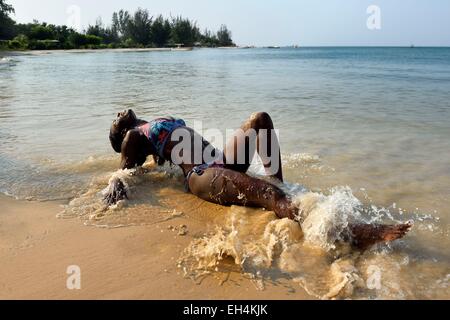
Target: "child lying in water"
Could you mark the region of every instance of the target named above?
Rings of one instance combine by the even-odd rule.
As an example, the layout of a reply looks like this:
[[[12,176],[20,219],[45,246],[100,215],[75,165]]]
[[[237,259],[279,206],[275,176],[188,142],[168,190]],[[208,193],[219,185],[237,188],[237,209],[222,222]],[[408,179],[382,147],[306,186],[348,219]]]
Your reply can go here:
[[[122,155],[121,169],[129,169],[143,165],[150,154],[160,166],[166,161],[177,164],[184,171],[186,189],[203,200],[223,205],[238,205],[264,208],[273,211],[280,218],[299,219],[298,207],[294,206],[288,195],[274,184],[246,174],[256,151],[262,157],[262,149],[271,151],[276,150],[269,161],[264,162],[264,167],[272,178],[283,182],[283,176],[279,144],[275,134],[272,119],[266,112],[255,113],[238,129],[222,153],[214,147],[191,128],[187,127],[183,120],[170,117],[156,119],[150,122],[139,119],[131,109],[119,113],[110,130],[110,141],[114,150]],[[409,223],[394,225],[368,224],[355,223],[350,224],[342,237],[358,248],[366,249],[378,242],[392,241],[403,237],[413,225]],[[127,197],[125,187],[121,179],[115,179],[105,199],[106,204],[111,205]],[[215,161],[205,161],[203,154],[208,150],[215,155]],[[199,160],[196,155],[199,151],[202,155]],[[194,153],[195,145],[201,147]],[[179,148],[182,142],[187,147]],[[246,134],[252,131],[256,134]],[[263,132],[267,135],[262,137]]]

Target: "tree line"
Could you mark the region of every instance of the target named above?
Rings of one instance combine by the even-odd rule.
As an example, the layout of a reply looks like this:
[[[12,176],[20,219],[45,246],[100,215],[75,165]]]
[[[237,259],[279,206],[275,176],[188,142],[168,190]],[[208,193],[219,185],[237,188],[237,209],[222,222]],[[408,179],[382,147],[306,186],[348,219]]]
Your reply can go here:
[[[0,47],[7,49],[20,50],[29,49],[33,50],[54,49],[91,49],[114,48],[137,48],[170,47],[181,45],[188,47],[197,46],[210,47],[233,46],[232,35],[225,25],[221,25],[216,34],[206,29],[202,32],[195,21],[179,16],[166,18],[161,15],[152,16],[147,9],[137,9],[134,13],[124,10],[114,12],[110,24],[106,26],[99,17],[94,25],[89,25],[85,31],[79,32],[64,25],[60,26],[36,21],[27,24],[17,23],[9,16],[14,12],[14,8],[3,0],[0,0]]]

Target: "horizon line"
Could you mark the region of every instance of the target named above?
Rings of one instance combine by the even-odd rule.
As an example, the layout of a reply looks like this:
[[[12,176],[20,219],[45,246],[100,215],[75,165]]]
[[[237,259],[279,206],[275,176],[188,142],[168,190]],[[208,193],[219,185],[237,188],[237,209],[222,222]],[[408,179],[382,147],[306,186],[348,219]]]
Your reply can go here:
[[[238,47],[249,47],[257,49],[258,48],[268,48],[272,47],[285,48],[298,48],[296,49],[305,48],[321,48],[325,47],[332,48],[386,48],[450,48],[450,45],[417,45],[411,44],[413,45],[307,45],[301,46],[303,45],[298,45],[298,47],[294,47],[297,45],[235,45]]]

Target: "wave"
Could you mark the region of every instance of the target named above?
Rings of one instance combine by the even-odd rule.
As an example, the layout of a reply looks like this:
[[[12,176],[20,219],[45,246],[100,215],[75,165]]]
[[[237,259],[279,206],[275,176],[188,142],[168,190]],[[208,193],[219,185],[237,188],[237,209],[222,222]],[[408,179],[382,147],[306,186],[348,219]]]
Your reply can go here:
[[[16,65],[16,64],[18,61],[9,57],[4,57],[0,58],[0,66],[12,66]]]
[[[106,172],[95,177],[90,184],[87,191],[72,199],[68,204],[63,206],[63,211],[57,216],[60,218],[72,218],[76,217],[82,219],[86,225],[90,225],[111,228],[122,226],[143,225],[153,224],[177,215],[176,210],[169,206],[164,204],[165,200],[161,193],[167,189],[171,190],[181,196],[185,191],[180,187],[183,177],[181,171],[174,167],[167,165],[163,167],[158,167],[152,162],[147,162],[143,167],[130,170],[119,170],[112,172]],[[118,178],[124,183],[129,198],[118,202],[115,206],[106,206],[102,200],[105,193],[108,190],[111,180]]]
[[[38,161],[32,162],[20,159],[16,159],[5,154],[0,154],[0,161],[2,165],[0,168],[0,192],[14,197],[20,199],[43,201],[56,200],[69,200],[79,196],[83,191],[88,189],[90,184],[104,174],[118,166],[119,160],[115,157],[107,157],[103,156],[89,157],[83,160],[70,163],[59,163],[49,159],[41,159]]]

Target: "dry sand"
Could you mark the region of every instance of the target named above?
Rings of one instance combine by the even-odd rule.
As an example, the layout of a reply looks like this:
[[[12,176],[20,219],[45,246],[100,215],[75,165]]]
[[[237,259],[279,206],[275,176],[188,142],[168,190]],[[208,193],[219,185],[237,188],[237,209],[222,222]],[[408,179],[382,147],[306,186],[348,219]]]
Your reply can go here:
[[[311,299],[306,293],[288,279],[283,279],[267,284],[265,290],[259,291],[251,281],[238,272],[231,272],[225,277],[209,276],[199,283],[182,277],[182,273],[177,267],[177,260],[183,250],[194,237],[202,234],[202,224],[182,217],[175,222],[171,221],[159,223],[155,225],[109,229],[84,226],[79,219],[57,219],[56,215],[61,210],[60,203],[19,201],[0,195],[0,299]],[[78,265],[81,269],[81,290],[68,290],[66,286],[67,277],[66,270],[69,265]],[[184,223],[189,231],[183,236],[167,228],[172,225],[178,226]]]

